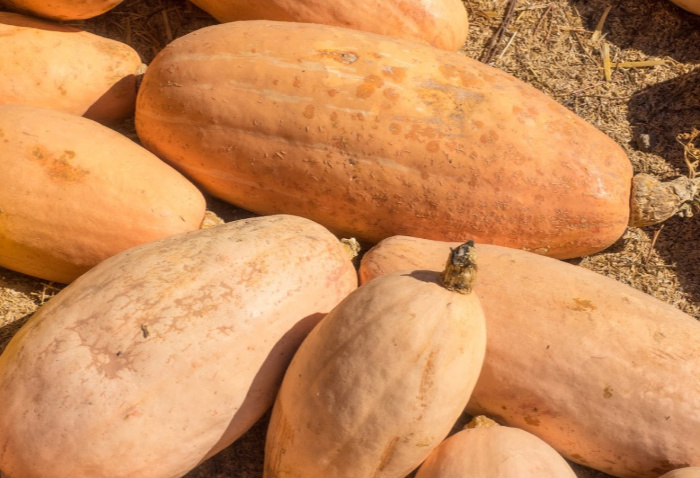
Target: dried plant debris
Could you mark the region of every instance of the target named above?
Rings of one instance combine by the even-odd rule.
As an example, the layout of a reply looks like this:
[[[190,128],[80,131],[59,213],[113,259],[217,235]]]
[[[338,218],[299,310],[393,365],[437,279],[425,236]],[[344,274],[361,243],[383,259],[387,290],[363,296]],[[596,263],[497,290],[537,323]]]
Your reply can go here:
[[[510,73],[552,97],[609,135],[625,149],[635,170],[663,180],[697,176],[700,141],[700,16],[686,12],[667,0],[482,0],[464,0],[470,19],[469,38],[460,53]],[[570,262],[623,282],[700,318],[700,216],[673,217],[658,225],[630,228],[616,244],[601,253]],[[218,23],[187,0],[124,0],[118,7],[98,17],[69,24],[134,46],[146,64],[170,41],[199,28]],[[46,300],[60,288],[54,285],[0,269],[0,347],[4,347],[12,334]],[[188,474],[187,478],[262,477],[262,455],[267,416],[232,446]],[[253,215],[210,197],[207,207],[226,222]],[[607,478],[604,474],[574,464],[575,471],[580,478]],[[132,118],[114,128],[138,142]]]

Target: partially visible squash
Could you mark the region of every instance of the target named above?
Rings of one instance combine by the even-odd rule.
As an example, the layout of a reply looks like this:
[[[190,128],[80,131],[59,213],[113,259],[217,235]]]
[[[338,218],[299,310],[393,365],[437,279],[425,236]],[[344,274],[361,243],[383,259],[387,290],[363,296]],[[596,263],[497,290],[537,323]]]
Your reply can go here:
[[[436,47],[451,50],[458,50],[464,44],[468,31],[468,19],[465,7],[461,0],[386,0],[380,1],[332,0],[193,0],[194,3],[220,21],[224,22],[246,20],[268,20],[324,24],[355,29],[385,35],[424,41]]]
[[[683,467],[685,468],[681,468],[668,472],[658,478],[700,478],[700,467]]]
[[[133,113],[136,99],[136,78],[144,69],[138,53],[127,44],[64,25],[52,23],[13,13],[0,12],[0,104],[22,104],[50,108],[87,117],[105,123],[122,119]]]
[[[123,0],[52,0],[48,1],[44,0],[0,0],[0,2],[12,9],[25,13],[56,20],[77,20],[95,17],[108,11],[120,4]]]
[[[529,432],[520,429],[499,425],[494,421],[484,416],[477,416],[462,430],[444,440],[428,457],[418,470],[416,478],[573,478],[577,476],[563,457],[548,444]]]
[[[486,338],[482,308],[471,291],[476,267],[472,245],[464,244],[451,253],[445,253],[442,260],[449,259],[441,275],[442,265],[434,271],[406,271],[381,277],[352,292],[315,327],[299,348],[287,370],[273,409],[266,437],[264,478],[402,478],[415,469],[449,432],[464,408],[481,368]]]
[[[104,259],[133,246],[177,233],[198,229],[202,224],[206,206],[204,196],[191,182],[151,153],[126,137],[107,127],[88,119],[59,111],[23,105],[0,105],[0,266],[47,280],[68,283]]]
[[[670,0],[675,4],[680,7],[689,12],[700,15],[700,0]]]
[[[326,229],[306,219],[289,216],[269,216],[236,221],[143,244],[105,260],[46,302],[12,339],[0,359],[0,470],[11,478],[172,478],[182,476],[203,460],[226,447],[251,427],[271,406],[286,367],[298,345],[317,321],[357,286],[356,270],[344,245]]]
[[[528,252],[491,245],[477,244],[481,270],[474,290],[484,306],[488,331],[486,355],[483,368],[466,410],[473,415],[485,414],[504,424],[525,430],[541,438],[570,460],[615,476],[634,478],[656,478],[662,473],[684,466],[700,466],[700,346],[700,322],[670,305],[622,283],[577,266]],[[378,277],[399,270],[438,267],[446,250],[459,244],[396,236],[383,241],[364,254],[360,267],[361,283],[370,283]]]
[[[250,20],[220,24],[200,29],[170,42],[151,62],[138,92],[135,121],[141,143],[213,195],[257,214],[288,213],[310,218],[339,235],[373,243],[395,234],[463,242],[468,239],[529,250],[557,258],[577,257],[602,250],[619,239],[629,223],[632,166],[623,149],[609,137],[548,96],[503,71],[456,53],[401,39],[325,25]]]

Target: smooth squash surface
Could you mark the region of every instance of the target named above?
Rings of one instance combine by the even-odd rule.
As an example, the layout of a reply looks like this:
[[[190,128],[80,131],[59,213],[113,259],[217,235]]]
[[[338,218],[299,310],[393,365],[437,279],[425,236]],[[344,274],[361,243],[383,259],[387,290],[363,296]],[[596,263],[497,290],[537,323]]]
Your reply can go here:
[[[126,117],[133,113],[136,99],[136,76],[141,71],[142,63],[139,55],[130,45],[67,26],[43,21],[15,13],[0,12],[0,104],[21,104],[49,108],[91,118],[101,122],[112,122]]]
[[[449,50],[457,50],[464,44],[468,29],[468,19],[465,7],[461,0],[384,0],[380,2],[345,0],[193,0],[194,3],[222,22],[246,20],[270,20],[333,25],[386,35],[425,41],[437,47]]]
[[[402,478],[416,468],[447,434],[461,413],[481,369],[486,341],[483,311],[474,294],[448,290],[438,278],[444,264],[435,271],[407,271],[382,277],[353,291],[314,328],[298,350],[288,368],[273,408],[266,441],[264,478],[306,478],[311,477],[342,478]]]
[[[668,471],[685,466],[700,466],[700,347],[700,322],[667,304],[628,286],[580,267],[527,252],[490,245],[476,244],[481,266],[475,292],[481,300],[487,320],[488,340],[484,366],[467,408],[470,413],[492,416],[500,422],[534,433],[571,460],[615,476],[634,478],[655,478]],[[392,237],[380,243],[364,255],[360,269],[361,283],[397,270],[436,267],[452,244],[407,237]]]
[[[104,259],[133,246],[174,234],[198,229],[203,221],[206,205],[202,193],[186,178],[148,151],[122,135],[96,122],[70,114],[48,109],[19,105],[0,105],[0,247],[0,266],[40,278],[68,283]]]
[[[25,13],[56,20],[77,20],[91,18],[97,16],[110,10],[122,2],[122,0],[42,0],[3,0],[0,2],[11,8]]]
[[[434,449],[418,470],[416,478],[576,478],[576,474],[562,456],[548,444],[529,432],[520,429],[499,425],[481,416],[474,419],[466,428],[449,437]],[[477,425],[484,422],[488,424]]]
[[[172,42],[150,63],[137,97],[136,128],[144,145],[216,196],[258,214],[286,213],[309,217],[341,235],[375,242],[395,234],[463,242],[467,239],[525,249],[559,258],[587,255],[609,246],[620,237],[628,222],[632,167],[623,150],[610,138],[543,93],[504,72],[458,54],[407,41],[331,26],[265,21],[239,21],[200,29]]]
[[[356,271],[344,246],[324,228],[305,219],[288,216],[273,216],[238,221],[170,237],[133,248],[101,263],[51,299],[23,326],[0,357],[0,469],[7,477],[38,478],[174,478],[182,475],[241,436],[271,406],[289,359],[311,327],[357,285]]]

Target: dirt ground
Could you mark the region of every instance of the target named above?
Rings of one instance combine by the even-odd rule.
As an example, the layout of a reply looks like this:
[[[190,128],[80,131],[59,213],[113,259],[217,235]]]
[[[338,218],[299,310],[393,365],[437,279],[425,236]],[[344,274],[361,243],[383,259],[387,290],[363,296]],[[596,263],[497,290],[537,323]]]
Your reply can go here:
[[[471,21],[469,38],[462,53],[504,70],[542,90],[608,134],[626,150],[636,172],[645,172],[666,180],[681,176],[695,177],[700,152],[700,16],[686,12],[665,0],[464,0]],[[606,251],[570,262],[619,280],[667,302],[700,320],[700,237],[697,217],[675,217],[658,226],[628,229],[622,238]],[[147,64],[172,39],[217,22],[185,0],[125,0],[119,7],[97,18],[69,24],[131,44]],[[0,268],[0,350],[37,308],[61,289],[61,285],[39,280]],[[188,474],[187,478],[250,478],[262,476],[264,434],[267,422],[267,416],[233,445]],[[208,207],[227,221],[249,214],[210,198]],[[574,465],[580,478],[602,478],[609,475]],[[136,141],[132,118],[115,128]],[[455,429],[468,419],[465,415]]]

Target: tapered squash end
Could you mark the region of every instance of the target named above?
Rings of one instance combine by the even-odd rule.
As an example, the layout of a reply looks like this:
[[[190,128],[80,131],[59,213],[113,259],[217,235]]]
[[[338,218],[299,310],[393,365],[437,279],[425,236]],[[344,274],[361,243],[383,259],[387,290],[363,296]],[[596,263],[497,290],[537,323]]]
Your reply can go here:
[[[440,284],[449,290],[464,294],[468,294],[472,291],[477,272],[476,254],[474,242],[471,240],[451,250],[445,269],[440,275]]]

